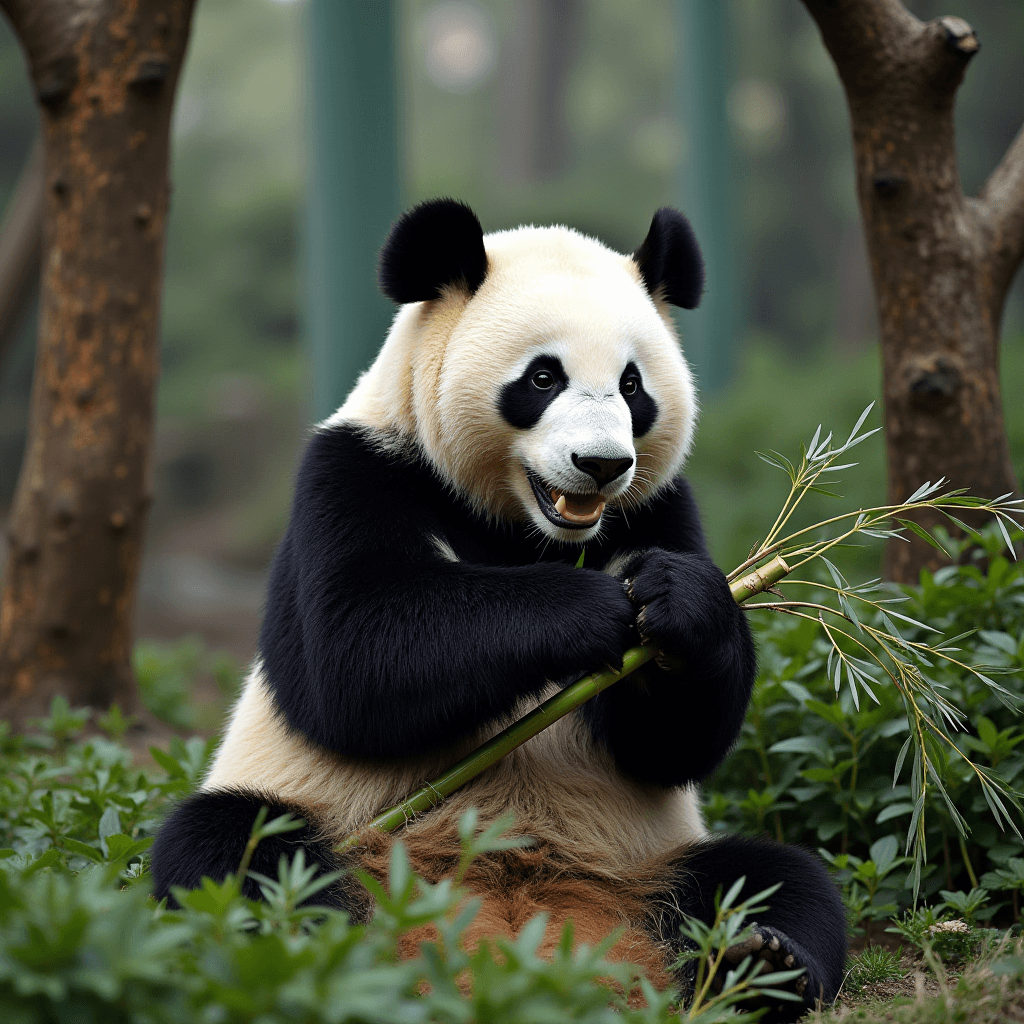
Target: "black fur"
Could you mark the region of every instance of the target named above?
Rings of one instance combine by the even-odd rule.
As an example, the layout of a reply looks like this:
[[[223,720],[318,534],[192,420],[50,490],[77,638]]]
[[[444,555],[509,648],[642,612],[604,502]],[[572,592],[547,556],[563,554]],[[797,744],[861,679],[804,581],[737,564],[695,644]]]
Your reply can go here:
[[[179,805],[162,826],[152,850],[152,868],[155,898],[159,900],[168,897],[170,906],[177,906],[170,888],[196,889],[204,876],[220,881],[228,874],[238,870],[257,815],[262,806],[268,807],[267,822],[287,812],[300,819],[309,816],[301,810],[250,790],[199,792]],[[319,838],[315,826],[308,822],[299,829],[267,837],[258,843],[248,868],[276,880],[281,855],[291,860],[300,847],[304,848],[307,865],[317,864],[319,874],[342,867],[328,844]],[[309,902],[345,910],[358,919],[364,912],[361,887],[345,877],[320,890]],[[252,878],[246,878],[242,887],[243,894],[252,899],[260,898],[259,884]]]
[[[780,957],[772,957],[769,969],[785,969],[784,956],[792,953],[796,968],[806,968],[806,982],[794,990],[802,991],[803,1003],[771,1001],[769,1013],[761,1020],[794,1021],[821,998],[826,1006],[834,999],[842,982],[847,945],[844,911],[840,895],[818,857],[802,849],[749,836],[732,835],[708,841],[687,851],[675,864],[672,892],[659,903],[659,914],[652,924],[654,935],[676,945],[677,951],[686,947],[678,932],[684,916],[696,917],[710,924],[715,918],[715,896],[720,890],[723,896],[738,878],[746,877],[737,903],[781,881],[782,887],[761,904],[769,907],[756,915],[758,929],[768,942],[774,936],[780,940]]]
[[[519,378],[504,385],[499,396],[499,409],[506,422],[519,429],[529,429],[537,423],[549,405],[567,386],[568,381],[560,360],[556,356],[540,355],[533,359]],[[539,371],[545,371],[552,375],[554,383],[548,389],[539,388],[532,379]]]
[[[650,663],[623,684],[608,689],[582,706],[593,733],[613,752],[622,769],[637,778],[666,787],[705,779],[721,763],[740,730],[752,688],[756,665],[755,652],[747,621],[733,599],[724,576],[706,553],[651,549],[626,567],[632,597],[638,609],[640,630],[666,655],[661,667]],[[700,723],[699,727],[681,731],[683,721]]]
[[[687,309],[694,309],[699,305],[705,282],[704,262],[694,232],[687,218],[672,208],[664,207],[655,212],[647,237],[633,255],[649,292],[653,295],[659,293],[666,302]]]
[[[610,513],[604,538],[587,544],[586,568],[574,569],[579,547],[548,542],[520,526],[496,526],[473,514],[420,459],[382,454],[366,431],[338,426],[313,437],[300,470],[290,526],[274,562],[261,641],[265,669],[278,704],[291,726],[318,744],[353,757],[393,757],[436,750],[510,709],[520,697],[538,692],[546,681],[618,664],[625,649],[639,640],[633,623],[638,610],[619,581],[599,571],[617,552],[656,549],[696,558],[700,572],[681,561],[683,584],[672,593],[686,607],[666,626],[660,617],[650,625],[694,662],[683,674],[661,673],[629,719],[640,732],[634,736],[608,723],[605,701],[589,712],[597,735],[635,776],[673,784],[701,777],[720,760],[738,733],[754,673],[749,627],[733,605],[725,607],[716,636],[709,624],[703,632],[686,633],[725,584],[709,562],[690,491],[683,481],[628,519]],[[678,719],[692,714],[695,699],[701,714],[722,723],[718,730],[704,729],[699,757],[690,755],[678,734]],[[438,552],[435,537],[449,544],[461,560],[452,563]],[[648,756],[636,756],[639,741]]]
[[[437,299],[445,286],[462,283],[474,294],[486,276],[487,262],[480,222],[469,207],[452,199],[436,199],[421,204],[403,214],[393,226],[379,256],[378,283],[385,295],[398,304]]]
[[[642,377],[634,362],[629,362],[626,367],[620,379],[620,390],[626,403],[630,410],[632,422],[632,432],[634,437],[642,437],[651,429],[657,419],[658,409],[656,402],[644,388]],[[637,383],[637,389],[632,395],[626,394],[623,388],[629,379],[635,379]]]

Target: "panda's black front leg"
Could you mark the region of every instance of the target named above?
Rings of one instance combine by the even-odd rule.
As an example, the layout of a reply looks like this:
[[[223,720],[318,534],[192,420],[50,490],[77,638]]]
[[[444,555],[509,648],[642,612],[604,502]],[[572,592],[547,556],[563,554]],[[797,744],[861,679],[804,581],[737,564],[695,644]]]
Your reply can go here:
[[[757,660],[748,623],[733,598],[724,575],[706,554],[673,552],[657,549],[636,556],[625,569],[626,585],[637,612],[637,622],[642,638],[659,648],[659,660],[584,705],[584,712],[596,737],[608,747],[622,769],[639,779],[667,786],[702,780],[718,766],[739,733],[754,681]]]
[[[672,865],[670,889],[652,914],[652,932],[678,952],[691,947],[678,930],[688,916],[710,924],[716,920],[715,896],[724,895],[741,876],[745,880],[734,906],[781,882],[781,887],[757,905],[767,908],[756,913],[750,940],[725,952],[731,967],[748,955],[766,961],[765,972],[795,969],[804,972],[785,985],[800,1001],[767,1000],[756,1005],[769,1005],[763,1020],[773,1022],[793,1021],[820,1002],[826,1006],[834,1000],[842,981],[847,946],[845,914],[839,893],[820,860],[808,851],[757,837],[734,835],[711,839],[685,851]]]

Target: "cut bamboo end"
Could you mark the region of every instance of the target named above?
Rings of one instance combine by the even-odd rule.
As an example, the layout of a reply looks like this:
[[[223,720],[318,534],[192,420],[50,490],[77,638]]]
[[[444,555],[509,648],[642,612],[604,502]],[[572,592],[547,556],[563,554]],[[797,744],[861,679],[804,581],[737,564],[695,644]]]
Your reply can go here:
[[[742,603],[751,597],[768,590],[792,571],[781,555],[776,555],[762,566],[754,569],[742,577],[730,583],[730,590],[737,603]]]

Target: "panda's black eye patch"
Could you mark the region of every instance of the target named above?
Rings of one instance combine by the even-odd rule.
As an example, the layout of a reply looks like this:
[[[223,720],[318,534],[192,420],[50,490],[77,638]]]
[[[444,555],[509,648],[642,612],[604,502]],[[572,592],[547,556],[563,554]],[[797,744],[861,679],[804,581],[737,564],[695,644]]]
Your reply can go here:
[[[635,363],[630,362],[625,368],[620,378],[619,388],[630,410],[632,423],[632,432],[634,437],[641,437],[650,430],[657,418],[658,410],[656,402],[644,388],[641,375]]]
[[[503,417],[511,426],[521,429],[531,428],[537,423],[548,406],[567,386],[568,380],[558,357],[541,355],[533,359],[519,378],[504,385],[499,394],[499,409]]]

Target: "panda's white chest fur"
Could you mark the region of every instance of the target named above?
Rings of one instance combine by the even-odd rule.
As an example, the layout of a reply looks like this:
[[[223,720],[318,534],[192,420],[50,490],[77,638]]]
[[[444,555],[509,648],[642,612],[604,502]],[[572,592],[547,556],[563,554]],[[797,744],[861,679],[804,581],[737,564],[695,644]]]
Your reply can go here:
[[[515,831],[570,851],[594,866],[615,873],[695,842],[706,836],[695,788],[666,788],[638,783],[619,772],[608,754],[595,743],[576,712],[555,723],[454,794],[426,816],[435,828],[441,818],[455,822],[471,805],[477,808],[484,824],[511,812],[515,817]],[[508,723],[497,723],[455,747],[423,757],[367,761],[345,757],[313,746],[288,728],[274,707],[259,663],[248,678],[203,789],[245,788],[308,810],[333,840],[338,840],[410,794]],[[534,705],[525,703],[509,720],[519,717]]]

